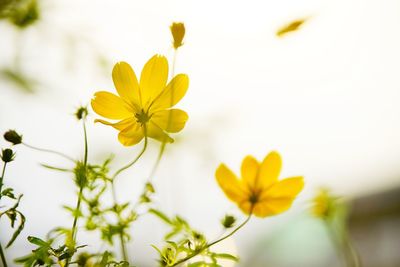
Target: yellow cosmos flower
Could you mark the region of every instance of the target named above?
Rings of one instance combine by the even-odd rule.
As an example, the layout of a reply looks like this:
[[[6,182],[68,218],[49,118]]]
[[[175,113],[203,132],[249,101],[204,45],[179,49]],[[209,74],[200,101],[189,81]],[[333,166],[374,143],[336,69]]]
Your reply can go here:
[[[188,76],[184,74],[177,74],[167,85],[168,73],[168,60],[163,56],[155,55],[146,63],[142,71],[139,83],[134,72],[129,64],[125,62],[118,62],[114,67],[112,73],[113,81],[118,95],[104,91],[96,92],[91,102],[91,106],[96,113],[106,118],[119,121],[114,123],[99,119],[94,122],[99,122],[113,127],[119,131],[118,139],[124,146],[131,146],[137,144],[146,136],[162,142],[173,142],[173,139],[166,133],[175,133],[181,131],[184,127],[188,117],[185,111],[178,109],[172,109],[182,98],[185,94],[188,88],[189,82]]]
[[[216,178],[219,185],[229,199],[236,203],[243,212],[247,214],[253,214],[259,217],[264,217],[278,214],[288,210],[291,206],[293,201],[303,188],[304,184],[303,177],[296,177],[288,178],[278,181],[278,177],[280,172],[282,163],[280,155],[276,152],[270,152],[260,164],[256,159],[251,156],[245,157],[242,163],[241,170],[241,179],[238,179],[234,173],[222,163],[216,171]]]

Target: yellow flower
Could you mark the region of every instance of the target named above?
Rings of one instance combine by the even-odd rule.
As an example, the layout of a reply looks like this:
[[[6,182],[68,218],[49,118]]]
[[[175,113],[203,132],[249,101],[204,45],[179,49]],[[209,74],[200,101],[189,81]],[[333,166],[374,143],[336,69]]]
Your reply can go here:
[[[100,122],[106,125],[110,125],[119,131],[118,139],[124,146],[131,146],[137,144],[146,136],[162,142],[173,142],[173,139],[166,133],[175,133],[181,131],[184,127],[188,117],[185,111],[178,109],[170,109],[180,101],[185,94],[188,88],[189,82],[188,76],[184,74],[177,74],[167,85],[168,73],[168,60],[163,56],[155,55],[146,63],[142,71],[139,83],[134,72],[129,64],[124,62],[119,62],[113,67],[112,76],[114,84],[119,96],[109,92],[104,91],[96,92],[91,102],[92,109],[99,115],[112,120],[119,120],[115,123],[99,119],[94,122]]]
[[[184,44],[182,43],[185,33],[185,27],[183,23],[174,23],[170,26],[171,34],[172,32],[174,42],[173,43],[174,48],[177,49]]]
[[[338,209],[339,205],[339,198],[335,196],[334,197],[328,189],[320,189],[316,196],[313,199],[313,205],[311,211],[314,216],[323,219],[328,219],[332,218]]]
[[[279,214],[289,209],[293,201],[303,188],[304,184],[303,177],[296,177],[288,178],[278,181],[278,177],[281,169],[281,156],[276,152],[270,152],[260,164],[256,159],[251,156],[245,157],[242,163],[241,170],[241,179],[238,179],[234,173],[222,163],[216,171],[216,178],[219,185],[229,199],[236,203],[243,212],[247,214],[253,214],[259,217],[264,217]]]

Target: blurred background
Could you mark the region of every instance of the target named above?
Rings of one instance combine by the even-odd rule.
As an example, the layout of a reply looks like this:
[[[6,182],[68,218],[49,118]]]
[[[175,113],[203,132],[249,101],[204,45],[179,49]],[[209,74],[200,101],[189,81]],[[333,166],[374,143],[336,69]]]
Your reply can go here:
[[[375,0],[195,1],[131,0],[121,1],[36,0],[26,9],[23,17],[9,19],[6,14],[0,14],[0,131],[15,129],[23,134],[24,140],[30,144],[62,151],[69,155],[83,155],[83,141],[81,127],[73,115],[77,107],[88,104],[95,91],[101,90],[114,91],[111,75],[113,64],[122,60],[130,63],[138,76],[146,61],[156,53],[166,55],[172,62],[173,50],[169,27],[172,22],[184,22],[186,27],[185,45],[177,52],[176,73],[187,73],[190,78],[189,92],[178,106],[187,111],[190,117],[185,129],[175,137],[176,142],[169,147],[156,174],[157,203],[170,214],[180,213],[195,227],[214,239],[220,232],[219,221],[227,211],[242,218],[235,205],[227,200],[215,182],[214,171],[221,161],[237,172],[244,156],[251,153],[260,160],[271,150],[278,150],[284,159],[282,178],[295,175],[305,175],[306,187],[290,211],[282,215],[265,219],[255,219],[234,237],[221,244],[221,250],[240,255],[240,266],[262,267],[321,266],[340,266],[340,262],[321,222],[309,215],[310,201],[319,187],[327,187],[353,203],[349,220],[352,237],[366,267],[400,267],[400,185],[400,74],[400,2],[396,0]],[[26,227],[14,246],[7,251],[10,258],[27,254],[33,248],[25,241],[28,235],[45,236],[49,229],[59,225],[70,226],[71,218],[60,206],[75,203],[74,185],[71,176],[41,168],[40,162],[62,167],[72,167],[68,161],[20,147],[17,151],[17,158],[7,169],[6,182],[24,195],[21,207],[27,218]],[[115,169],[134,157],[142,147],[123,147],[118,143],[116,130],[92,123],[96,116],[92,111],[88,122],[90,161],[99,162],[112,153],[118,155],[112,165]],[[133,240],[128,247],[136,266],[153,266],[158,254],[149,244],[158,244],[165,231],[164,227],[154,228],[154,218],[144,217],[132,229]],[[157,156],[158,144],[152,141],[149,150],[140,163],[122,175],[117,184],[118,197],[121,201],[137,198]],[[276,34],[281,27],[296,19],[306,19],[298,30],[281,36]],[[96,244],[96,236],[81,234],[89,244]],[[0,0],[0,7],[7,5],[11,0]],[[7,147],[6,141],[0,140],[1,147]],[[1,234],[1,242],[8,238]],[[8,229],[2,222],[1,229]]]

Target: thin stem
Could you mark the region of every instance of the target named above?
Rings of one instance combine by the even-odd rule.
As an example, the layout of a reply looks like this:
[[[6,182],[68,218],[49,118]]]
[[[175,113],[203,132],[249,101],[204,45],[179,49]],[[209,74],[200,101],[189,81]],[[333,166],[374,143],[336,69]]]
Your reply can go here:
[[[77,225],[80,209],[81,204],[83,197],[83,193],[84,185],[80,184],[79,192],[74,217],[74,219],[71,231],[73,246],[75,246],[77,235]],[[83,124],[84,138],[84,160],[83,165],[85,172],[85,181],[87,178],[87,171],[88,151],[88,142],[86,126],[85,122],[86,116],[82,119]],[[66,261],[65,267],[68,267],[71,259],[72,258],[68,258]]]
[[[0,200],[2,196],[3,195],[1,195],[3,183],[4,175],[5,175],[5,171],[7,163],[8,162],[4,162],[4,163],[0,180]],[[8,266],[7,263],[3,250],[1,243],[0,246],[0,255],[3,266],[3,267],[7,267]]]
[[[134,160],[121,168],[117,171],[115,173],[112,177],[113,182],[114,180],[120,173],[129,168],[137,162],[141,157],[144,153],[147,148],[148,140],[146,130],[145,132],[145,136],[144,145],[141,151]]]
[[[177,266],[187,261],[196,256],[205,250],[218,243],[232,236],[233,235],[245,225],[247,224],[253,214],[250,213],[246,220],[227,235],[213,242],[208,244],[202,248],[197,250],[192,254],[191,254],[184,258],[178,261],[170,267],[172,267]]]
[[[334,224],[334,222],[330,221],[324,220],[324,224],[325,224],[332,241],[335,245],[338,256],[343,258],[346,267],[359,267],[361,266],[360,262],[359,257],[356,251],[353,247],[350,240],[349,239],[348,234],[346,230],[345,231],[344,229],[342,234],[338,234],[338,230],[336,228]]]
[[[48,149],[41,148],[30,145],[26,143],[22,142],[23,145],[29,148],[39,151],[49,153],[55,154],[65,158],[73,162],[75,162],[75,160],[71,157],[63,153],[56,151]]]
[[[119,239],[120,243],[121,251],[124,261],[130,262],[128,256],[125,242],[123,237],[123,233],[121,231],[119,234]],[[118,202],[117,199],[115,187],[114,181],[116,180],[112,180],[111,184],[112,190],[112,195],[114,203],[114,205],[117,205]],[[118,219],[118,221],[121,221],[122,219],[119,213],[117,213]]]
[[[118,203],[115,185],[116,178],[120,173],[134,165],[142,156],[146,150],[148,145],[147,130],[146,125],[144,125],[144,138],[145,138],[143,147],[142,149],[133,161],[124,166],[117,171],[115,173],[112,177],[111,181],[112,195],[114,203],[114,205],[117,205]],[[123,256],[124,261],[129,261],[128,254],[127,255],[126,245],[123,236],[123,232],[119,233],[119,238],[120,242],[121,252]],[[120,215],[120,214],[117,214],[119,222],[122,219]]]
[[[0,200],[2,196],[3,195],[1,195],[3,183],[5,172],[7,164],[7,162],[4,162],[4,163],[1,176],[0,179]]]
[[[0,255],[3,266],[4,267],[8,267],[7,263],[3,250],[1,243],[0,245]]]

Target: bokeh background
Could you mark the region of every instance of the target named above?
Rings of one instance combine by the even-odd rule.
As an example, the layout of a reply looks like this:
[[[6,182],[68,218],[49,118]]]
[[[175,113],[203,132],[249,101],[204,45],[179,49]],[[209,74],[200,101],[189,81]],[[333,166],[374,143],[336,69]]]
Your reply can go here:
[[[185,45],[177,52],[176,73],[188,73],[191,87],[179,106],[189,113],[190,118],[184,131],[175,136],[177,142],[169,147],[155,178],[158,204],[170,214],[180,213],[194,226],[211,237],[220,235],[219,221],[226,212],[242,217],[235,205],[227,200],[215,182],[214,171],[221,161],[238,171],[243,156],[251,153],[261,160],[271,150],[280,151],[284,163],[282,176],[305,175],[306,187],[290,211],[280,216],[254,220],[234,237],[222,244],[221,249],[241,256],[240,266],[270,266],[279,267],[302,266],[341,266],[322,223],[309,215],[310,200],[319,186],[328,187],[353,203],[350,223],[352,236],[366,266],[393,267],[400,265],[400,148],[400,30],[400,2],[396,0],[378,0],[192,1],[134,0],[119,1],[38,0],[38,20],[23,29],[4,19],[0,21],[0,132],[17,128],[28,144],[56,149],[75,156],[83,154],[83,140],[80,126],[73,115],[78,106],[88,104],[95,91],[104,90],[114,91],[110,72],[114,63],[121,60],[129,62],[138,75],[147,60],[156,53],[166,55],[171,61],[173,54],[169,25],[176,20],[186,24]],[[43,236],[53,227],[71,225],[71,218],[60,206],[76,202],[72,177],[42,168],[38,163],[46,163],[62,167],[72,167],[68,161],[21,147],[17,149],[17,160],[7,168],[6,182],[24,195],[21,208],[27,217],[27,227],[8,253],[13,258],[27,253],[33,248],[25,241],[28,235]],[[134,157],[141,147],[123,147],[118,143],[115,129],[92,123],[96,115],[91,112],[88,128],[91,161],[99,161],[112,153],[117,155],[112,167],[117,167]],[[149,244],[158,244],[166,228],[154,226],[154,218],[146,217],[135,224],[132,230],[133,239],[128,248],[137,266],[153,266],[158,254]],[[148,152],[140,163],[122,175],[117,184],[118,197],[121,201],[137,198],[157,156],[158,144],[152,142]],[[275,35],[278,29],[293,19],[307,18],[299,30],[281,37]],[[92,247],[96,249],[96,236],[81,234]],[[9,226],[1,223],[1,232]],[[8,238],[1,233],[2,242]]]

